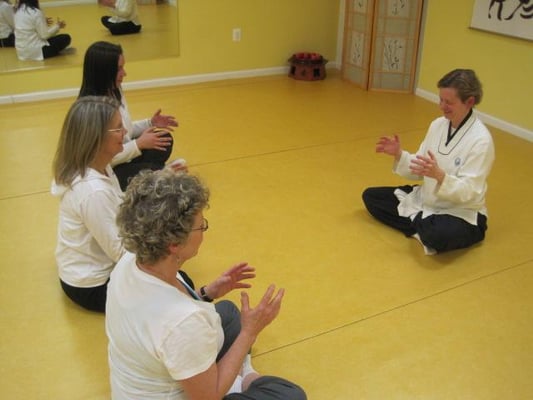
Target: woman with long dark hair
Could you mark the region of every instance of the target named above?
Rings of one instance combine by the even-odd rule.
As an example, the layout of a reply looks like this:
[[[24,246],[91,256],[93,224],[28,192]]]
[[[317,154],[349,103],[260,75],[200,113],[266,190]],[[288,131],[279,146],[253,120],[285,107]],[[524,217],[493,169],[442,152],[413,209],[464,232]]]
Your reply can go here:
[[[58,34],[58,32],[66,26],[66,22],[59,19],[55,22],[50,18],[46,18],[44,14],[40,9],[38,0],[19,0],[14,17],[15,31],[15,44],[17,55],[20,60],[41,60],[59,55],[65,49],[71,44],[71,36],[67,34]]]
[[[84,58],[83,77],[79,97],[90,95],[107,96],[113,97],[120,102],[120,113],[127,133],[124,139],[124,150],[112,160],[111,165],[119,180],[121,188],[125,190],[130,179],[143,169],[157,170],[164,168],[172,152],[173,139],[170,133],[178,124],[174,116],[161,114],[161,109],[157,110],[151,118],[136,121],[132,121],[121,85],[126,73],[124,68],[125,62],[123,51],[121,45],[100,41],[92,44],[87,50]],[[170,164],[174,170],[185,169],[185,161],[180,159]]]

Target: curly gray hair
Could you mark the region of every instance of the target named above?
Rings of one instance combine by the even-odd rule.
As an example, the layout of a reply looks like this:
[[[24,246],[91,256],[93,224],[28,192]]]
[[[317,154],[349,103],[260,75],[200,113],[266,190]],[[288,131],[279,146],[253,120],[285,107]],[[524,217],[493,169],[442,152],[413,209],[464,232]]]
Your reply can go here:
[[[186,241],[192,229],[196,215],[208,206],[209,191],[200,181],[197,177],[184,173],[176,173],[167,169],[157,171],[143,171],[132,179],[125,194],[117,216],[117,222],[119,229],[119,234],[122,239],[125,249],[136,254],[137,260],[141,263],[152,264],[169,254],[168,246],[172,244],[182,244]]]

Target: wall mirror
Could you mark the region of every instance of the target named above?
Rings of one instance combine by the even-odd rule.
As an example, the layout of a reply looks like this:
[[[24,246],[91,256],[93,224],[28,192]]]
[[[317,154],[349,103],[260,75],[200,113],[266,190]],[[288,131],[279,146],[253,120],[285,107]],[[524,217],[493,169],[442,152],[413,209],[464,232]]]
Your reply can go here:
[[[83,65],[83,57],[88,46],[96,41],[102,40],[122,45],[127,62],[179,56],[178,17],[177,1],[159,0],[137,0],[139,15],[142,26],[141,33],[130,35],[112,36],[99,20],[104,15],[110,15],[108,8],[98,5],[96,0],[89,3],[85,0],[63,1],[52,1],[40,0],[40,7],[46,16],[54,19],[59,18],[66,22],[66,28],[60,31],[70,34],[72,38],[71,46],[75,48],[74,52],[41,61],[19,61],[14,48],[0,48],[0,73],[9,73],[21,71],[28,71],[45,68],[62,68]]]

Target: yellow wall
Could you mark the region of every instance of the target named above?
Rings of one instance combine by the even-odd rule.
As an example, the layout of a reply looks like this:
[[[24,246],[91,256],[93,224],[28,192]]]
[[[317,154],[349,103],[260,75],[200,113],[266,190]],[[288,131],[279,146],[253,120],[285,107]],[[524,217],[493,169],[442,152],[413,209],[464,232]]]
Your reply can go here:
[[[335,0],[178,0],[179,16],[180,57],[148,61],[128,62],[128,82],[160,78],[274,67],[287,65],[287,59],[293,52],[306,50],[319,52],[331,60],[335,59],[336,51],[339,2]],[[81,80],[81,67],[0,74],[0,95],[7,95],[79,87]],[[237,43],[232,41],[232,30],[235,26],[242,28],[242,41]]]
[[[335,0],[271,0],[267,2],[258,0],[179,0],[180,57],[147,61],[128,62],[128,82],[152,79],[283,66],[294,51],[309,50],[320,52],[328,59],[336,60],[336,51],[339,2]],[[436,83],[441,76],[453,68],[468,67],[476,70],[484,84],[485,96],[478,109],[494,117],[529,130],[533,129],[530,94],[533,88],[533,42],[470,29],[469,26],[474,0],[427,1],[427,12],[418,81],[418,88],[437,94]],[[57,89],[78,88],[81,78],[81,67],[71,67],[62,69],[0,74],[0,96]],[[242,41],[238,43],[231,42],[231,30],[235,27],[242,28]]]
[[[443,1],[428,1],[427,13],[424,34],[422,54],[418,79],[418,88],[437,94],[436,83],[446,73],[455,68],[471,68],[475,70],[484,86],[484,97],[478,108],[482,112],[526,129],[533,130],[533,111],[531,98],[533,90],[533,42],[476,30],[469,29],[474,0],[447,0]]]

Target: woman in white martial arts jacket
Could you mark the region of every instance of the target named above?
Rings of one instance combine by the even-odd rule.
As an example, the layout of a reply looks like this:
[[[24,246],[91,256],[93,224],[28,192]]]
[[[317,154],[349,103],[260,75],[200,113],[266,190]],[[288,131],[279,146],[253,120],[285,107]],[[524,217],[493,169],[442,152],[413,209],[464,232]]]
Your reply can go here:
[[[488,177],[495,157],[493,141],[489,131],[472,110],[482,99],[482,87],[474,71],[467,69],[456,69],[445,75],[438,83],[441,110],[443,115],[432,122],[424,140],[415,154],[411,154],[401,148],[398,136],[380,137],[375,150],[395,157],[393,171],[404,178],[422,180],[421,185],[394,187],[372,187],[363,191],[363,201],[370,214],[383,223],[401,231],[408,237],[414,237],[422,243],[426,254],[430,254],[468,247],[483,240],[487,226],[487,211],[485,201]]]

